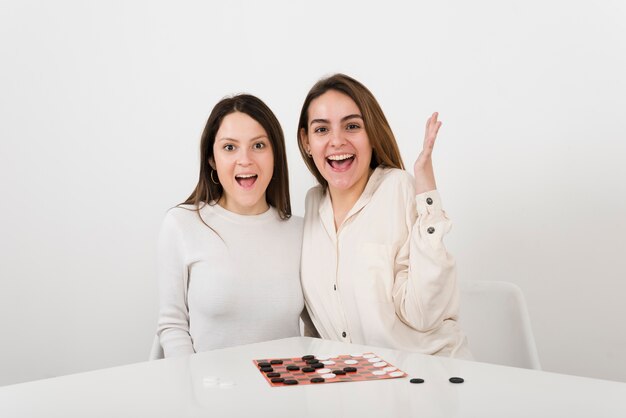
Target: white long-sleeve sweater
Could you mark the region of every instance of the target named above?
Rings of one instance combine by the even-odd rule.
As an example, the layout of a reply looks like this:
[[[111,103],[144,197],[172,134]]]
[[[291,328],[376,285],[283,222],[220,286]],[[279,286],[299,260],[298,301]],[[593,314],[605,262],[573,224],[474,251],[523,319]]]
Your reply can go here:
[[[203,205],[199,212],[203,219],[214,231],[202,223],[192,206],[184,205],[169,210],[163,222],[158,244],[158,269],[160,308],[157,332],[166,357],[189,354],[200,351],[300,335],[299,318],[303,308],[303,299],[299,277],[302,228],[302,218],[292,217],[288,220],[281,220],[275,207],[260,215],[246,216],[233,213],[217,205]]]

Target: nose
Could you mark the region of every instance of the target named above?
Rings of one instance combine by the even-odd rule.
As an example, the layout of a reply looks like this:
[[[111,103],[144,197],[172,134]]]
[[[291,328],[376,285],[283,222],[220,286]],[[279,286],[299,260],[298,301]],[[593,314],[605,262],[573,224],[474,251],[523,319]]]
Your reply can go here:
[[[242,147],[239,154],[236,162],[238,165],[246,167],[252,164],[252,161],[249,154],[250,151],[244,147]]]
[[[334,129],[330,132],[329,145],[336,148],[339,148],[344,145],[346,141],[345,140],[340,129]]]

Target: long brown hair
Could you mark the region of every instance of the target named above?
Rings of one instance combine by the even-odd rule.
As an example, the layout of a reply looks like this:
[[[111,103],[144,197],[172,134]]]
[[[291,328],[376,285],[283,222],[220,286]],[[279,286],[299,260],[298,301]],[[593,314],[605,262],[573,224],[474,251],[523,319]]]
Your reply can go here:
[[[245,94],[239,94],[234,96],[225,98],[216,104],[209,117],[203,132],[200,145],[200,169],[198,183],[192,193],[182,204],[190,204],[195,206],[195,210],[199,212],[201,204],[216,204],[223,194],[223,188],[221,184],[213,182],[211,177],[212,169],[210,162],[214,157],[213,149],[216,134],[224,118],[231,113],[240,112],[249,116],[260,124],[267,134],[272,147],[274,162],[273,174],[265,194],[266,202],[277,209],[282,220],[291,218],[291,212],[288,177],[288,172],[283,131],[276,117],[269,107],[261,100],[253,95]]]
[[[320,184],[326,188],[328,184],[316,166],[313,160],[307,153],[302,140],[302,130],[308,133],[308,112],[311,102],[330,90],[335,90],[348,96],[355,102],[362,114],[365,130],[373,149],[370,167],[375,168],[380,165],[395,168],[405,169],[396,140],[389,124],[381,108],[373,94],[360,82],[344,74],[336,74],[329,77],[321,79],[312,87],[305,99],[301,112],[298,125],[298,145],[303,159],[309,170],[313,174]]]

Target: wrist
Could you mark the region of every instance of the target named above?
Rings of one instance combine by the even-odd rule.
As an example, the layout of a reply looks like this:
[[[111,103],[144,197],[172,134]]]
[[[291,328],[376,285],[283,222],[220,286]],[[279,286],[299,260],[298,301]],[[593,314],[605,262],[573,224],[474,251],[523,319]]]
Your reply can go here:
[[[430,176],[423,173],[418,173],[416,172],[414,177],[415,181],[414,180],[415,191],[416,195],[434,190],[437,188],[434,176]]]
[[[434,171],[431,164],[427,164],[426,166],[421,165],[419,166],[414,166],[414,182],[416,194],[418,194],[430,191],[436,189],[436,184],[435,180]]]

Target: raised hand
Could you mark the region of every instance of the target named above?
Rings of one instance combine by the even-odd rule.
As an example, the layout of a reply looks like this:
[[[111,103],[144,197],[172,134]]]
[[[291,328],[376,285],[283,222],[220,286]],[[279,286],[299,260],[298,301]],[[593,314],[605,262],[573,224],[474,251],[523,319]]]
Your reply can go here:
[[[438,112],[434,112],[428,120],[426,124],[423,148],[414,164],[414,173],[416,194],[422,193],[436,189],[436,185],[432,163],[432,154],[438,131],[442,124],[442,122],[438,120]]]

